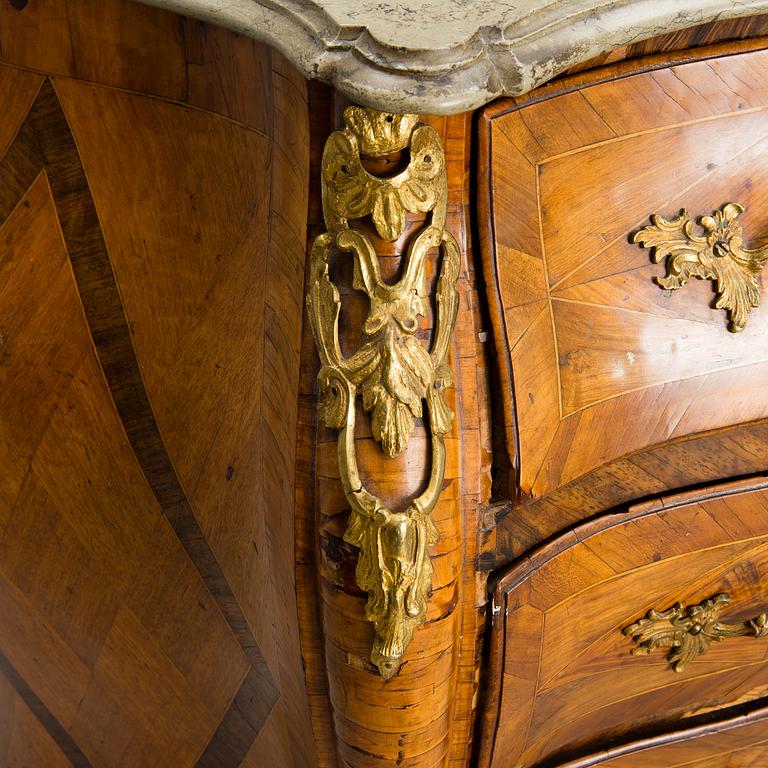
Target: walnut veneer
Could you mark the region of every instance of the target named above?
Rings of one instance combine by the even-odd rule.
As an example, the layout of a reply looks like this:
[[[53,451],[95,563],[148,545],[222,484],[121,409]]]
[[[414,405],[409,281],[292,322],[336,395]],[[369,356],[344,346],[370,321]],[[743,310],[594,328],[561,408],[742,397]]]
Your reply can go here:
[[[129,2],[76,2],[29,3],[21,11],[0,3],[0,361],[0,741],[1,766],[263,766],[316,764],[300,656],[293,569],[293,483],[296,401],[283,395],[298,386],[307,178],[306,84],[278,55],[237,35]]]
[[[573,88],[538,103],[492,107],[484,115],[480,130],[481,144],[489,159],[480,197],[487,216],[485,269],[504,392],[507,452],[515,458],[516,485],[526,502],[505,520],[500,531],[507,552],[514,555],[573,521],[623,502],[674,487],[759,471],[764,467],[766,405],[759,386],[768,372],[765,304],[753,312],[748,328],[740,335],[727,331],[727,315],[713,307],[710,284],[694,280],[679,292],[662,291],[652,278],[665,273],[631,239],[655,211],[672,218],[682,208],[707,214],[729,200],[740,200],[753,215],[746,235],[753,243],[764,243],[768,233],[762,216],[768,170],[765,161],[767,91],[761,74],[768,61],[764,51],[693,62]]]
[[[495,588],[492,656],[499,666],[500,686],[498,711],[492,705],[486,712],[492,758],[487,755],[480,763],[495,766],[528,765],[620,738],[649,725],[668,727],[675,719],[691,717],[707,709],[761,698],[768,689],[768,642],[746,637],[716,643],[678,675],[671,671],[664,652],[658,650],[646,656],[629,656],[633,643],[621,631],[652,608],[666,609],[677,601],[692,605],[724,591],[734,599],[727,613],[744,617],[768,610],[765,585],[768,574],[768,497],[764,482],[744,481],[647,503],[578,527],[508,570]]]
[[[671,219],[683,208],[705,215],[736,199],[753,215],[743,237],[758,246],[766,241],[768,102],[764,74],[768,59],[762,50],[726,55],[717,47],[698,61],[675,64],[658,59],[573,77],[539,96],[489,107],[480,118],[480,220],[484,271],[497,354],[504,435],[497,430],[497,458],[505,450],[512,466],[496,482],[510,495],[496,530],[496,564],[514,560],[496,579],[480,766],[560,765],[576,753],[585,756],[580,764],[595,764],[604,744],[631,741],[634,734],[672,730],[674,721],[729,707],[756,707],[766,692],[766,644],[744,638],[717,645],[676,676],[662,653],[630,658],[631,643],[620,631],[651,609],[666,609],[677,601],[694,605],[721,592],[731,593],[735,617],[766,610],[764,537],[768,532],[762,479],[723,484],[622,509],[633,499],[765,470],[767,411],[763,392],[768,373],[767,305],[755,309],[743,334],[729,332],[727,315],[714,305],[710,283],[694,280],[679,291],[662,291],[653,278],[665,274],[632,239],[653,212]],[[711,740],[695,733],[671,746],[655,747],[659,765],[715,753]],[[606,759],[608,765],[641,765],[644,751]],[[751,745],[749,755],[768,757],[763,745]],[[551,543],[529,554],[531,547],[552,537]]]

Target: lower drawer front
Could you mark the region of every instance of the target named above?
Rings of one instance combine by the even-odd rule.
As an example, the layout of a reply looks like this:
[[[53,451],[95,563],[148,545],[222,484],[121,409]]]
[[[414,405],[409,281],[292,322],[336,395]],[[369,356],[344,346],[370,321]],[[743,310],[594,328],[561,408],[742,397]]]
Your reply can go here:
[[[593,766],[603,768],[696,768],[764,768],[768,763],[768,709],[762,709],[749,715],[665,737],[632,744],[581,760],[564,764],[559,768],[589,768]]]
[[[491,698],[499,707],[489,714],[485,765],[503,768],[534,766],[544,760],[557,762],[614,738],[628,741],[639,727],[680,727],[678,720],[717,708],[757,699],[768,694],[768,637],[756,637],[767,632],[768,591],[768,488],[751,480],[649,503],[580,527],[512,568],[501,580],[496,592],[491,668],[495,670]],[[679,602],[678,612],[654,614],[639,625],[652,609],[663,613]],[[681,642],[679,665],[670,646]],[[648,655],[632,655],[644,643]],[[706,604],[722,592],[731,597]],[[636,638],[623,632],[633,624]]]

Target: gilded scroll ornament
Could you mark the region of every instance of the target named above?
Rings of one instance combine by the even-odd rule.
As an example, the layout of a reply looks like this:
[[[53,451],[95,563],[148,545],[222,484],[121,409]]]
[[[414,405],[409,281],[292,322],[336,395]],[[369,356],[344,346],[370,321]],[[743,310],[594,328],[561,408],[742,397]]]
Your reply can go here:
[[[442,486],[445,468],[444,434],[451,430],[453,415],[441,391],[452,383],[447,353],[458,310],[456,283],[461,263],[457,241],[446,231],[447,185],[444,153],[437,132],[413,115],[395,115],[352,106],[344,112],[345,129],[332,134],[326,142],[322,164],[322,202],[327,232],[315,238],[310,258],[310,283],[307,306],[321,362],[319,414],[327,426],[338,430],[338,459],[342,484],[352,513],[344,539],[360,549],[356,573],[357,584],[368,593],[365,617],[375,625],[376,634],[371,658],[385,679],[395,675],[416,627],[425,621],[432,571],[428,550],[440,538],[431,516]],[[390,509],[363,485],[359,474],[355,446],[356,396],[361,395],[363,409],[371,414],[372,433],[388,458],[403,452],[417,420],[427,413],[431,435],[431,472],[427,488],[401,512]],[[341,295],[329,276],[329,259],[334,251],[350,252],[354,258],[353,287],[367,294],[370,308],[362,330],[367,341],[347,358],[341,352],[338,328]],[[407,212],[432,213],[427,225],[409,241],[402,278],[391,284],[382,279],[377,254],[369,237],[349,222],[370,215],[379,237],[393,242],[403,234]],[[430,350],[416,337],[420,317],[427,314],[429,295],[426,280],[426,263],[431,250],[440,248],[442,254],[436,292],[437,319]],[[406,169],[391,178],[379,178],[366,172],[360,155],[385,155],[408,148],[410,158]]]
[[[768,636],[768,613],[761,614],[740,624],[730,624],[719,621],[720,612],[731,602],[727,594],[721,593],[696,605],[683,607],[679,602],[666,611],[650,610],[644,618],[624,629],[624,634],[631,636],[638,646],[632,650],[632,654],[647,654],[659,646],[671,648],[667,658],[675,672],[682,672],[688,663],[707,651],[711,643],[741,636],[760,638]]]
[[[717,300],[715,307],[729,311],[731,332],[741,332],[746,326],[749,312],[760,304],[760,288],[758,277],[768,257],[768,246],[752,249],[744,248],[741,224],[736,220],[745,209],[738,203],[728,203],[712,215],[699,217],[699,222],[705,233],[701,235],[693,233],[693,223],[685,209],[678,217],[669,221],[656,214],[651,216],[652,225],[646,227],[635,234],[633,241],[653,250],[652,259],[657,263],[666,257],[667,276],[655,278],[662,288],[673,290],[681,288],[690,277],[716,281]]]

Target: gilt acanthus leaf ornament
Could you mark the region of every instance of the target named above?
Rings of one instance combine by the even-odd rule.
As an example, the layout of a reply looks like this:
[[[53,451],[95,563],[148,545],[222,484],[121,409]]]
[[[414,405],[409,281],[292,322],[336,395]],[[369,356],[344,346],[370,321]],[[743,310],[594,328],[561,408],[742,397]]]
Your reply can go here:
[[[689,663],[707,651],[712,643],[739,636],[763,637],[768,636],[768,614],[764,613],[740,624],[728,624],[720,621],[720,613],[730,602],[730,598],[726,593],[721,593],[694,606],[683,607],[680,602],[665,611],[650,610],[645,617],[625,628],[624,634],[631,636],[637,645],[632,654],[647,654],[659,647],[671,648],[667,657],[673,670],[681,673]]]
[[[318,376],[320,392],[319,413],[326,426],[339,430],[338,457],[341,480],[352,513],[344,539],[360,549],[355,580],[368,594],[366,617],[375,625],[376,635],[371,657],[385,679],[396,673],[416,627],[425,621],[432,571],[428,548],[440,539],[431,516],[442,486],[445,469],[444,435],[452,429],[453,415],[441,392],[453,382],[447,356],[458,309],[457,282],[461,260],[457,242],[446,229],[447,185],[444,154],[437,132],[413,115],[393,115],[353,106],[344,111],[345,129],[332,134],[326,142],[322,165],[322,201],[327,232],[315,238],[310,259],[310,286],[307,297],[309,315],[322,366]],[[427,413],[431,435],[431,471],[427,488],[402,511],[393,511],[364,487],[358,469],[354,437],[357,395],[370,415],[372,431],[387,457],[398,456],[405,448],[417,420]],[[353,287],[367,294],[370,308],[362,329],[367,340],[348,358],[342,354],[339,339],[340,294],[329,275],[329,258],[334,250],[351,253],[354,260]],[[396,241],[405,229],[406,213],[432,213],[428,223],[409,241],[402,278],[391,285],[382,279],[377,253],[367,234],[350,226],[350,221],[370,215],[380,238]],[[442,252],[436,294],[437,320],[430,350],[418,339],[419,319],[427,314],[429,297],[426,281],[427,257],[436,248]],[[408,148],[409,166],[392,178],[379,178],[366,172],[360,155],[384,155]]]
[[[739,203],[728,203],[712,215],[700,217],[699,223],[705,232],[701,235],[694,233],[692,221],[686,209],[675,219],[667,220],[656,214],[651,216],[652,225],[646,227],[635,234],[633,241],[653,250],[652,257],[656,264],[666,257],[667,276],[656,278],[656,282],[663,288],[670,290],[680,289],[691,277],[715,281],[718,296],[715,307],[729,311],[731,332],[741,332],[746,326],[749,313],[760,304],[760,288],[758,277],[768,257],[768,246],[752,249],[744,247],[742,227],[737,220],[744,209]]]
[[[324,209],[342,225],[346,225],[348,219],[356,219],[371,214],[377,232],[384,240],[395,241],[404,232],[406,210],[413,213],[431,211],[435,206],[445,180],[444,156],[439,147],[439,138],[433,128],[415,123],[415,116],[386,115],[393,118],[388,129],[372,125],[373,120],[364,118],[369,110],[353,107],[346,110],[345,119],[349,127],[330,136],[326,144],[323,160],[323,182],[327,185],[323,200]],[[367,173],[361,162],[361,154],[384,155],[401,149],[408,143],[412,158],[406,171],[390,179],[380,179]]]

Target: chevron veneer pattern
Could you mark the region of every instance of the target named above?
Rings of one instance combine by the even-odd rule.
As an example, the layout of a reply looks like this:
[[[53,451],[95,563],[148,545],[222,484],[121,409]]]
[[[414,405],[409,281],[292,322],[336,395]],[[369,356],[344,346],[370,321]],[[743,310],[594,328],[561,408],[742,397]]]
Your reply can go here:
[[[45,749],[74,766],[184,765],[211,768],[261,765],[261,750],[269,749],[279,764],[309,765],[313,762],[293,603],[292,464],[280,435],[296,424],[279,398],[287,377],[297,377],[306,182],[300,177],[303,121],[292,115],[290,130],[274,116],[254,128],[221,116],[214,98],[209,110],[0,65],[0,92],[8,106],[0,130],[0,451],[5,470],[0,488],[0,668],[8,685],[0,686],[0,713],[10,711],[12,742],[0,738],[0,759],[32,760],[22,750],[47,739]],[[269,98],[289,112],[302,104],[303,82],[276,58],[249,43],[249,56],[265,62]],[[270,190],[269,178],[287,162],[298,189]],[[162,187],[162,158],[183,165],[166,173],[176,183]],[[229,164],[252,182],[217,177]],[[171,16],[141,8],[137,17],[163,22]],[[190,207],[182,218],[174,209],[179,199]],[[242,348],[247,333],[255,354]],[[195,228],[185,251],[185,232]],[[195,400],[183,387],[203,393]]]

